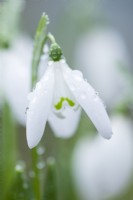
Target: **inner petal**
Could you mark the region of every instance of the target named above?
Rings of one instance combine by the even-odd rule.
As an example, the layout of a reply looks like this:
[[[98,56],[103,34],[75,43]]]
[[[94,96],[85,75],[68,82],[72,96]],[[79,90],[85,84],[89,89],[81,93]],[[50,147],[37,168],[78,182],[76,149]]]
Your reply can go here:
[[[78,105],[74,97],[69,90],[69,88],[67,86],[65,82],[62,74],[62,70],[60,62],[56,62],[55,65],[55,88],[53,102],[53,109],[54,113],[58,115],[58,114],[62,113],[62,111],[68,107],[72,107],[70,108],[75,109],[79,106]]]

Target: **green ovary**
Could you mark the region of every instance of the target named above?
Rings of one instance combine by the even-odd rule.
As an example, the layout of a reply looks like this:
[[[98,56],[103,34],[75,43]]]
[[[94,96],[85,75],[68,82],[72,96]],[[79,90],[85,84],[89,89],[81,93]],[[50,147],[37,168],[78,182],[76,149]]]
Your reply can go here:
[[[57,110],[60,110],[62,107],[64,101],[67,101],[69,105],[69,106],[73,107],[75,104],[73,101],[68,98],[66,98],[62,97],[58,103],[54,106]]]

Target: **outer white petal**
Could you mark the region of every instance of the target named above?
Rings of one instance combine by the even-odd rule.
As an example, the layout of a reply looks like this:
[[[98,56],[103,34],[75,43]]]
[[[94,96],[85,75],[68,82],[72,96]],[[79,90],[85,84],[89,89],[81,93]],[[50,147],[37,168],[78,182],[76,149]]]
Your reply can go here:
[[[53,66],[49,66],[41,80],[37,83],[35,90],[29,96],[30,100],[29,107],[27,114],[27,138],[28,146],[31,148],[35,147],[39,142],[40,141],[43,134],[46,123],[51,107],[53,95],[54,81],[54,73]]]
[[[49,120],[50,125],[53,130],[53,131],[57,137],[60,137],[67,138],[73,135],[74,134],[76,130],[80,119],[81,109],[79,108],[76,110],[71,109],[73,108],[68,107],[63,111],[62,112],[62,117],[59,117],[52,112],[51,112],[48,122]]]
[[[42,56],[39,64],[38,73],[38,79],[41,79],[47,68],[48,62],[48,60],[49,62],[48,57],[49,59],[48,54],[46,54]]]
[[[77,101],[81,106],[90,118],[99,132],[102,136],[108,139],[112,136],[112,131],[110,121],[108,117],[107,113],[103,104],[101,100],[94,89],[93,89],[91,85],[84,80],[81,72],[77,70],[72,70],[66,65],[64,65],[63,68],[63,72],[65,80],[72,93],[76,99]]]

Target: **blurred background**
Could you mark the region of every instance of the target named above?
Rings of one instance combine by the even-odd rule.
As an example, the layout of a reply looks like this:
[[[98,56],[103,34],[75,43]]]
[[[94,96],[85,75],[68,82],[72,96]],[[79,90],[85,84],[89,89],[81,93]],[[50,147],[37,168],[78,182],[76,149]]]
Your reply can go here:
[[[1,137],[1,144],[3,155],[1,162],[5,167],[4,171],[9,182],[4,184],[6,189],[11,187],[13,176],[11,171],[19,160],[24,160],[26,167],[26,173],[30,169],[31,157],[31,153],[27,145],[25,123],[26,118],[27,96],[30,91],[31,63],[34,38],[39,19],[44,11],[49,17],[50,23],[47,28],[55,36],[56,40],[61,47],[68,64],[73,69],[78,69],[82,71],[84,76],[93,87],[98,91],[100,96],[107,107],[106,108],[111,119],[114,134],[111,140],[107,141],[102,138],[97,133],[93,125],[84,112],[82,113],[80,122],[74,135],[68,139],[56,138],[48,123],[42,141],[43,152],[41,156],[40,168],[42,175],[45,170],[45,160],[49,157],[55,157],[57,168],[57,182],[58,200],[133,200],[133,99],[133,23],[133,0],[77,0],[18,0],[0,1],[0,104],[0,121],[4,123],[3,134]]]

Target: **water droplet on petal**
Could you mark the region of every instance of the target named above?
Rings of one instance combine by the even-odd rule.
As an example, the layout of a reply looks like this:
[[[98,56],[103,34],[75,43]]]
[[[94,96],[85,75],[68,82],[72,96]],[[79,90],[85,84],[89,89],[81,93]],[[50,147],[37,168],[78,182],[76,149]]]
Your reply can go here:
[[[95,95],[99,96],[99,94],[96,90],[95,93]]]
[[[94,97],[94,101],[98,101],[99,99],[99,93],[96,91],[95,90]]]
[[[88,82],[88,80],[86,79],[83,80],[86,82]]]
[[[77,70],[73,70],[73,73],[72,71],[74,79],[78,81],[82,81],[83,79],[83,74],[79,71]]]
[[[83,99],[86,99],[86,93],[84,91],[81,95],[82,100]]]

